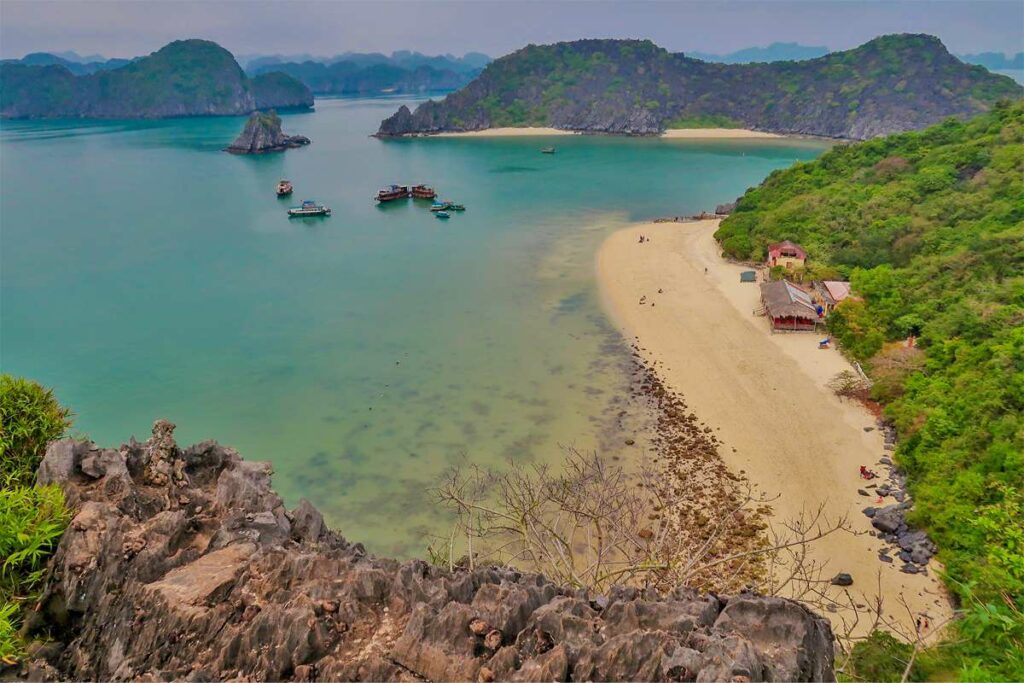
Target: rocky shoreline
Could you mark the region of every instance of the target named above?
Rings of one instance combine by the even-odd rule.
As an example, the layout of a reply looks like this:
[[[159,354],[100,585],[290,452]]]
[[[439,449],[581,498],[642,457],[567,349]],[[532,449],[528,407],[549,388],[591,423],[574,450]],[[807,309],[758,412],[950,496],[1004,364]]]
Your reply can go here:
[[[886,469],[886,476],[881,484],[867,484],[857,492],[864,497],[877,496],[877,504],[890,497],[896,502],[886,505],[866,506],[862,511],[871,521],[878,537],[889,545],[879,550],[878,559],[885,563],[893,563],[896,558],[903,562],[900,571],[910,574],[927,573],[927,565],[938,549],[924,531],[910,528],[905,516],[912,508],[913,502],[906,490],[906,478],[889,455],[896,448],[896,436],[895,427],[879,419],[875,426],[883,432],[886,454],[879,458],[878,465]]]
[[[601,595],[554,585],[541,576],[499,566],[450,572],[421,561],[400,562],[374,557],[326,527],[320,514],[305,500],[289,512],[271,487],[269,465],[244,461],[235,451],[211,441],[180,449],[173,440],[173,424],[160,420],[145,443],[132,440],[116,451],[69,439],[52,443],[39,470],[39,482],[60,484],[75,515],[52,560],[37,611],[27,618],[26,634],[49,632],[54,640],[35,644],[21,674],[34,680],[93,679],[426,680],[834,680],[832,635],[828,621],[792,601],[749,594],[702,595],[681,586],[665,592],[618,587]]]

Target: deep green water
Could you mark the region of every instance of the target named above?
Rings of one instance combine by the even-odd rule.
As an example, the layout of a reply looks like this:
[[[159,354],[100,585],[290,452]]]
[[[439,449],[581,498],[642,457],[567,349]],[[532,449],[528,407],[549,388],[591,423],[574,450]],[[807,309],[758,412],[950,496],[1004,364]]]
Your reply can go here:
[[[310,135],[312,147],[255,159],[219,152],[241,129],[242,119],[199,119],[150,122],[4,122],[0,144],[0,360],[3,370],[51,384],[77,414],[76,430],[107,446],[147,436],[153,419],[164,416],[178,424],[179,444],[215,437],[250,458],[273,461],[276,486],[290,505],[307,496],[348,536],[383,554],[422,555],[428,535],[443,531],[447,522],[430,503],[429,486],[455,461],[497,464],[509,457],[556,463],[564,445],[615,452],[624,437],[616,418],[625,405],[627,351],[601,311],[593,276],[593,254],[604,235],[632,220],[691,213],[733,198],[777,168],[818,155],[824,146],[807,142],[694,142],[613,138],[376,140],[367,136],[401,101],[390,99],[319,100],[316,113],[285,115],[285,131]],[[380,209],[370,200],[378,186],[394,181],[428,182],[469,209],[444,223],[411,202]],[[334,207],[331,219],[288,220],[272,189],[280,176],[294,180],[297,200],[312,197]],[[553,141],[559,153],[541,156],[538,148]]]

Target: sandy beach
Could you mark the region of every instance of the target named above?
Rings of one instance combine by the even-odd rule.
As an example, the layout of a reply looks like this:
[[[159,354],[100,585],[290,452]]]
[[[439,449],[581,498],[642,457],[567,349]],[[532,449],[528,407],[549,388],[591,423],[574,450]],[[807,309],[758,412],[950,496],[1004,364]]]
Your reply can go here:
[[[554,136],[577,135],[575,131],[564,130],[547,127],[500,127],[474,131],[456,132],[443,132],[433,135],[437,137],[519,137],[542,136]]]
[[[841,401],[824,386],[831,377],[850,366],[837,350],[818,350],[816,333],[771,334],[766,319],[752,315],[759,302],[758,285],[739,283],[740,266],[723,261],[713,236],[718,220],[638,225],[616,232],[603,243],[597,255],[597,273],[605,305],[628,341],[636,344],[667,385],[682,394],[692,410],[716,431],[724,445],[718,451],[731,471],[743,474],[767,494],[780,496],[773,504],[773,521],[782,522],[824,503],[828,516],[847,515],[858,535],[834,534],[818,541],[810,550],[814,560],[826,564],[825,577],[845,571],[853,576],[852,594],[875,595],[880,580],[887,613],[914,624],[898,601],[902,594],[916,616],[925,613],[933,624],[945,620],[950,608],[932,562],[928,576],[901,574],[898,563],[882,564],[876,555],[887,544],[868,533],[873,529],[860,509],[877,502],[856,492],[866,484],[859,476],[859,465],[875,466],[884,453],[883,440],[869,412],[858,404]],[[641,233],[651,240],[639,244]]]
[[[763,139],[781,138],[785,136],[766,132],[743,129],[715,128],[691,128],[687,129],[668,129],[660,137],[667,139]]]
[[[756,139],[781,138],[785,136],[765,132],[742,129],[712,128],[693,128],[691,129],[669,129],[660,135],[665,139],[688,139],[693,140],[716,139]],[[533,137],[579,135],[579,132],[546,127],[501,127],[475,131],[435,133],[432,137]]]

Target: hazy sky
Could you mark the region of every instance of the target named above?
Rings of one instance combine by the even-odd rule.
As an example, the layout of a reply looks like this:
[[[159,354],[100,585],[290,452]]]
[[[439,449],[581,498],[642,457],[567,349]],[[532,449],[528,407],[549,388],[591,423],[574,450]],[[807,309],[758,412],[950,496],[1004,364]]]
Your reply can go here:
[[[530,43],[543,43],[586,37],[645,37],[673,51],[693,50],[722,53],[749,46],[792,41],[838,49],[850,48],[884,32],[920,32],[938,35],[952,52],[1024,51],[1024,0],[921,0],[905,2],[847,0],[673,1],[592,1],[550,2],[515,0],[358,2],[289,0],[138,0],[127,2],[100,0],[0,0],[0,53],[4,57],[20,56],[26,52],[72,50],[121,57],[148,54],[175,38],[198,37],[214,40],[236,54],[305,53],[331,55],[346,51],[418,50],[428,53],[479,51],[498,56]]]

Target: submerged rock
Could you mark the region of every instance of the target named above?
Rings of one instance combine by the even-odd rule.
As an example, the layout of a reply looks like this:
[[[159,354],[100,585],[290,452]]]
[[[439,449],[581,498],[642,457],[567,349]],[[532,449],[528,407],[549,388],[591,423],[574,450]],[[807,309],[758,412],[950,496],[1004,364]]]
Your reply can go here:
[[[40,468],[39,481],[60,484],[75,514],[51,562],[36,614],[26,622],[47,624],[60,643],[26,665],[25,672],[69,679],[226,680],[660,680],[835,680],[830,622],[792,601],[758,596],[712,597],[681,587],[665,595],[619,587],[603,595],[553,584],[542,576],[500,566],[450,572],[422,561],[401,562],[376,558],[325,527],[320,513],[305,500],[291,513],[271,487],[269,466],[243,461],[235,451],[209,441],[181,450],[172,439],[173,424],[160,420],[146,443],[132,441],[115,451],[68,439],[51,444]]]
[[[250,154],[277,151],[308,145],[311,141],[308,137],[297,135],[287,135],[282,132],[280,117],[272,110],[268,112],[255,112],[251,114],[242,132],[230,146],[225,150],[237,154]]]

